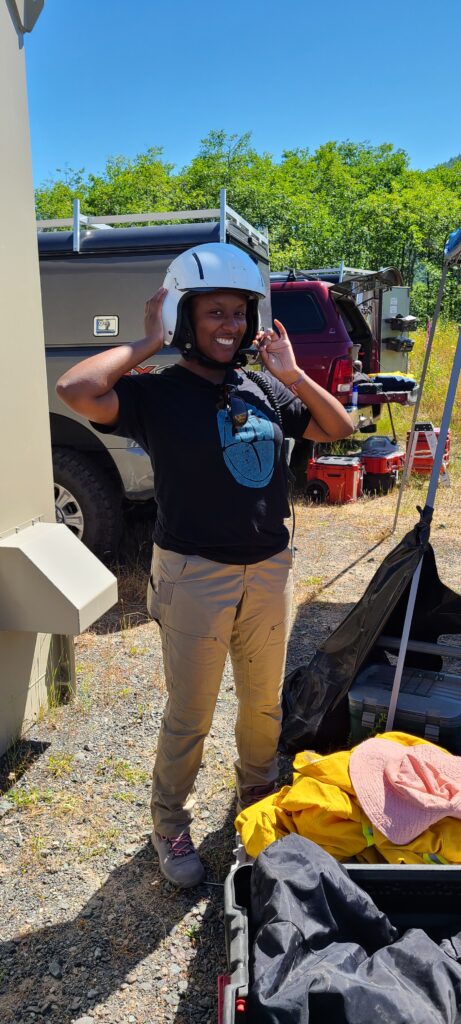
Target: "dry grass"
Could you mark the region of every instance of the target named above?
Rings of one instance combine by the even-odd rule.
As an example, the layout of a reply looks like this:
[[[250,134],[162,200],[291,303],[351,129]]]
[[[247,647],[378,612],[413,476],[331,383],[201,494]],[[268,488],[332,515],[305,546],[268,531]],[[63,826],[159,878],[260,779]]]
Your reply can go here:
[[[115,630],[126,631],[149,622],[146,607],[146,596],[147,580],[149,571],[144,560],[138,559],[135,555],[123,563],[119,563],[112,566],[112,570],[117,577],[119,598],[117,606],[109,611],[91,627],[91,632],[108,633]]]

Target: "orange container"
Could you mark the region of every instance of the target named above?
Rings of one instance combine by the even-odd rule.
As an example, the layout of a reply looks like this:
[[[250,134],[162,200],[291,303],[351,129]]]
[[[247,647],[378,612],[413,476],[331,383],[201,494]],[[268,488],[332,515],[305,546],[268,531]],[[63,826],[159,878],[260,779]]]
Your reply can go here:
[[[307,470],[307,476],[306,495],[319,503],[324,502],[338,504],[354,501],[361,495],[363,483],[363,466],[360,458],[348,457],[323,456],[316,459],[309,460]]]
[[[365,474],[390,474],[391,472],[398,471],[402,468],[405,460],[405,452],[396,451],[398,452],[377,456],[362,456],[362,460]]]

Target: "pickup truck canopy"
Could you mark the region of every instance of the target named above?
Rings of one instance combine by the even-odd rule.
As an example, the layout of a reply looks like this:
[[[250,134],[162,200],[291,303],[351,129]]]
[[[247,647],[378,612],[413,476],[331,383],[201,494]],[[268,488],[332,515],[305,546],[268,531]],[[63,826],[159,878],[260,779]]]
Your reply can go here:
[[[112,344],[122,343],[138,336],[146,297],[162,284],[168,267],[174,257],[192,246],[222,242],[232,243],[250,255],[258,265],[266,285],[267,293],[260,306],[262,322],[271,322],[269,274],[269,245],[267,237],[228,205],[224,188],[220,194],[220,206],[214,209],[134,213],[102,217],[81,215],[79,201],[74,201],[74,218],[37,221],[38,240],[46,345],[47,349],[78,349],[83,353],[84,348],[100,345],[103,337],[112,338]],[[111,326],[106,337],[99,327],[103,321]]]

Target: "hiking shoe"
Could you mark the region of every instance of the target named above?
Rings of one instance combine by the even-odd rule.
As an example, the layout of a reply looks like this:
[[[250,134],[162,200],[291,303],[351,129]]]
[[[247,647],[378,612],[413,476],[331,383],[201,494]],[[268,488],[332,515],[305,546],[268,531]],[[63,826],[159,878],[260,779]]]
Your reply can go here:
[[[171,837],[163,836],[154,831],[151,837],[152,843],[158,854],[160,870],[169,881],[182,888],[186,888],[198,885],[205,877],[204,869],[188,831],[183,832],[179,836]]]
[[[256,787],[248,792],[247,793],[245,798],[241,797],[237,797],[236,810],[236,817],[244,810],[269,796],[273,795],[278,792],[279,788],[276,784],[272,784],[268,787]]]

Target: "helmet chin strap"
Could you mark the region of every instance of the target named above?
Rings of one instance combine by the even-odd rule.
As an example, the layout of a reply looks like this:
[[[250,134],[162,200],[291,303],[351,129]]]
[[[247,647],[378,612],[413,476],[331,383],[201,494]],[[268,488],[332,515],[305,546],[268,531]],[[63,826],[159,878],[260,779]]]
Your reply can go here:
[[[203,366],[212,368],[223,369],[231,369],[245,366],[247,362],[247,358],[246,354],[237,350],[232,359],[225,364],[219,361],[210,358],[202,354],[199,349],[194,346],[187,350],[183,350],[182,355],[185,360],[193,360]]]

